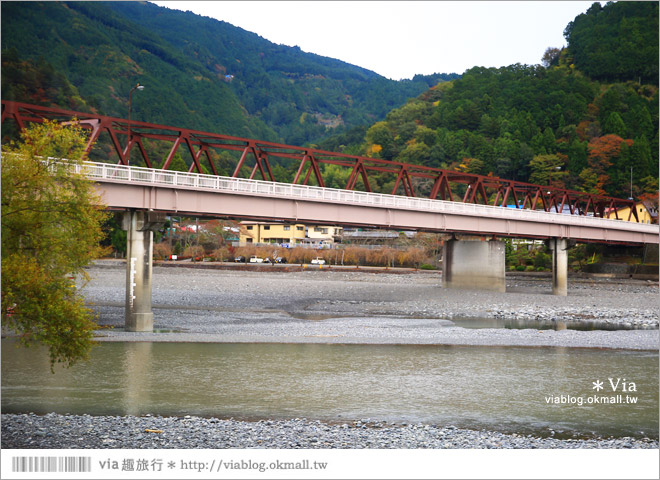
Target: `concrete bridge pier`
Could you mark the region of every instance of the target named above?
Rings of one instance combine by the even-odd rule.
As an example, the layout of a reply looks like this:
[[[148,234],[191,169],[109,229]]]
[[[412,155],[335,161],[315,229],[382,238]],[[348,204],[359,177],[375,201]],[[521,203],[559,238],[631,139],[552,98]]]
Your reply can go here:
[[[460,288],[489,290],[505,292],[506,288],[505,271],[505,247],[504,242],[496,240],[485,240],[481,237],[462,236],[458,239],[453,239],[445,241],[443,256],[443,287],[448,288]]]
[[[552,238],[548,240],[549,247],[552,251],[552,260],[553,264],[552,271],[552,291],[553,295],[563,296],[567,296],[568,259],[568,242],[566,239]]]
[[[126,299],[125,308],[125,327],[127,331],[142,332],[153,332],[152,290],[153,231],[161,228],[165,220],[165,214],[150,211],[138,210],[132,210],[124,213],[122,224],[122,228],[127,231]]]

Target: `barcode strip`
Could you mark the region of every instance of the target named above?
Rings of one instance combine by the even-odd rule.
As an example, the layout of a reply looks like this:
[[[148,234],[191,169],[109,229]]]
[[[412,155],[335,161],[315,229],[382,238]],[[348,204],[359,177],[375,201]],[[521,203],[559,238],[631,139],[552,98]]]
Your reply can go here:
[[[21,456],[17,457],[12,457],[12,472],[46,472],[91,472],[91,457],[87,457],[81,456],[77,457],[33,456]]]

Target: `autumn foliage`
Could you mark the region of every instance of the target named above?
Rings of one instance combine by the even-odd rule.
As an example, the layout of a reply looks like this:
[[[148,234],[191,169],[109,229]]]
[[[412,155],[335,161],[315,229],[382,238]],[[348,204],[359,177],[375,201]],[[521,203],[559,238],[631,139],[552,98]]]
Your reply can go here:
[[[98,242],[104,237],[101,227],[108,215],[100,208],[101,202],[91,181],[83,175],[73,173],[70,166],[81,163],[84,158],[85,136],[81,127],[45,122],[22,132],[22,143],[2,146],[2,327],[17,334],[22,345],[41,344],[48,347],[52,366],[58,361],[70,365],[87,356],[91,347],[95,325],[92,311],[86,307],[76,285],[76,279],[84,281],[87,276],[84,267],[104,253]]]
[[[630,139],[625,140],[618,136],[613,134],[609,134],[601,137],[593,138],[589,143],[588,165],[597,182],[593,186],[594,193],[603,194],[608,194],[606,188],[612,180],[609,173],[610,169],[621,156],[623,146],[632,147],[634,141]]]

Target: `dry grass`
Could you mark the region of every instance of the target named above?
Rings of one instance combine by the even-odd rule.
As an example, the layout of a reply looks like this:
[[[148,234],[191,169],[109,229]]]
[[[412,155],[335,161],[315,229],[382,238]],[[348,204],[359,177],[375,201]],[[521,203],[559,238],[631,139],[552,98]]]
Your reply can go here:
[[[244,256],[247,260],[252,256],[273,259],[277,257],[283,257],[287,263],[296,264],[307,264],[317,257],[322,258],[330,265],[378,266],[385,267],[407,267],[418,268],[423,263],[434,264],[434,259],[422,247],[410,247],[404,250],[384,246],[380,248],[366,248],[358,246],[347,246],[343,248],[335,249],[285,248],[277,246],[264,246],[222,247],[207,251],[201,246],[190,246],[183,251],[182,257],[209,257],[216,261],[231,261],[238,256]],[[168,258],[173,253],[168,243],[164,242],[154,245],[154,258],[160,260]]]

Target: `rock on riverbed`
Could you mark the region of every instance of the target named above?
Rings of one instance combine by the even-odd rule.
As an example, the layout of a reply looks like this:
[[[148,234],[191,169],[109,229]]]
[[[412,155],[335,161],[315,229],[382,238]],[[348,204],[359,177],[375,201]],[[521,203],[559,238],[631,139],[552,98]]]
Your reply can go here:
[[[89,271],[92,281],[82,290],[87,300],[99,314],[99,324],[109,328],[100,333],[102,341],[158,341],[348,343],[553,346],[638,349],[658,349],[658,285],[644,281],[576,280],[569,282],[569,295],[565,297],[552,296],[549,279],[525,278],[509,278],[506,293],[442,288],[441,276],[436,273],[381,274],[343,271],[263,272],[154,267],[153,302],[157,334],[122,332],[123,323],[125,271],[118,265],[113,267],[92,267]],[[474,317],[483,319],[574,323],[588,325],[594,322],[636,330],[618,331],[537,330],[535,325],[525,329],[486,328],[476,329],[462,328],[459,320]]]
[[[432,449],[543,448],[581,449],[586,448],[658,448],[658,441],[650,439],[618,438],[569,439],[545,438],[519,434],[507,434],[490,431],[462,429],[456,427],[420,424],[395,424],[371,421],[367,419],[340,424],[332,424],[304,419],[245,421],[199,417],[117,416],[6,414],[2,414],[2,448],[95,448],[142,449],[146,448],[209,449],[264,448],[293,449],[304,448],[341,449],[384,448],[411,449],[428,448]]]
[[[153,300],[156,327],[169,333],[136,333],[122,332],[125,276],[124,266],[90,267],[91,281],[82,292],[99,315],[101,341],[166,341],[374,343],[557,346],[658,350],[658,284],[638,281],[613,282],[606,280],[569,281],[568,297],[552,297],[550,281],[534,279],[507,279],[507,293],[442,289],[440,275],[434,273],[378,274],[321,271],[285,272],[222,271],[155,267]],[[2,448],[439,448],[658,448],[658,440],[625,438],[560,439],[544,437],[457,428],[450,425],[394,424],[364,420],[338,424],[301,419],[246,421],[193,417],[115,416],[2,414]],[[615,324],[649,328],[657,330],[611,331],[470,329],[453,326],[446,321],[463,317],[534,319],[586,322],[594,318]]]

